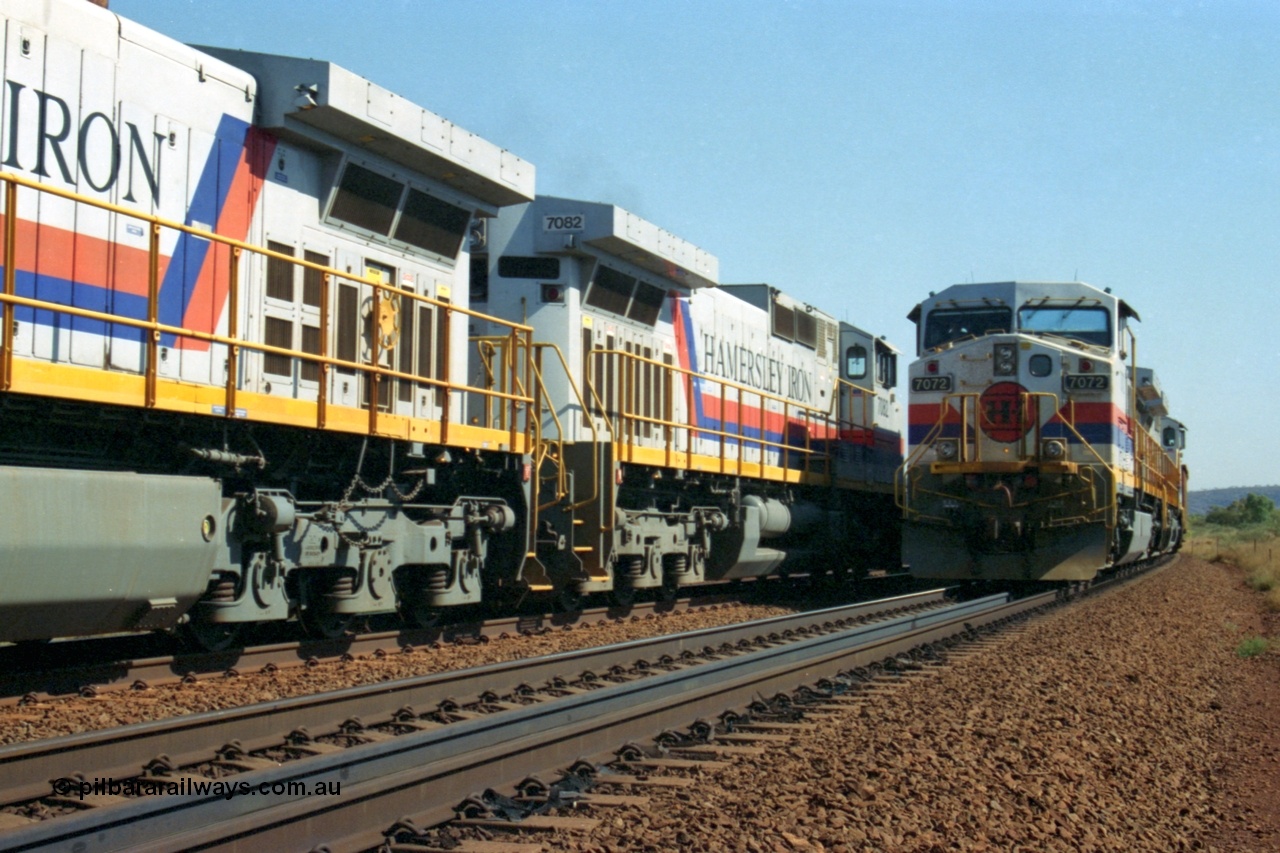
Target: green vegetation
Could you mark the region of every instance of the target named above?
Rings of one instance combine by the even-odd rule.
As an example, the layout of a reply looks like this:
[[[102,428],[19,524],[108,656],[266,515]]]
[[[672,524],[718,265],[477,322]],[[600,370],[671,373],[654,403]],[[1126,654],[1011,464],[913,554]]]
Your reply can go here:
[[[1254,493],[1250,493],[1225,507],[1213,507],[1204,516],[1205,524],[1236,528],[1244,528],[1254,526],[1270,526],[1273,530],[1278,520],[1275,503],[1268,497]]]
[[[1191,490],[1188,494],[1189,515],[1204,515],[1212,508],[1218,506],[1225,506],[1251,493],[1263,495],[1280,505],[1280,485],[1265,485],[1248,487],[1234,487],[1203,490]]]
[[[1264,638],[1259,636],[1252,636],[1244,640],[1237,646],[1236,653],[1239,658],[1252,658],[1266,651],[1269,645],[1268,641]]]

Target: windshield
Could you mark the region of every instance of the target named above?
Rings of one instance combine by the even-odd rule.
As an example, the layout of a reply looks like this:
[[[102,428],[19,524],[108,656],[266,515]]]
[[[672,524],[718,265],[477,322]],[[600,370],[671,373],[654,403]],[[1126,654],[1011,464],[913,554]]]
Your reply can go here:
[[[1055,306],[1039,305],[1034,307],[1027,306],[1019,309],[1019,329],[1024,332],[1035,333],[1047,333],[1079,341],[1106,346],[1111,346],[1110,312],[1102,307]]]
[[[1007,332],[1011,330],[1012,310],[1006,307],[984,307],[979,308],[935,310],[929,314],[926,322],[923,346],[927,349],[932,349],[952,341],[967,337],[975,337],[987,334]]]

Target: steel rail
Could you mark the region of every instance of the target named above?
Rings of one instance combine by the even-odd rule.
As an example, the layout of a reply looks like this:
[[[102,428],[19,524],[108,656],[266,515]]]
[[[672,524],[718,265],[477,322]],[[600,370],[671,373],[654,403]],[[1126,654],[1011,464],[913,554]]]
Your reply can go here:
[[[138,776],[152,760],[163,756],[165,763],[181,767],[213,759],[218,749],[235,741],[245,753],[281,745],[290,731],[305,730],[314,738],[334,733],[355,718],[366,728],[389,723],[406,707],[421,713],[433,711],[445,702],[463,704],[475,702],[488,693],[508,692],[560,678],[576,679],[584,672],[605,673],[614,666],[632,667],[637,660],[657,661],[663,657],[678,658],[684,653],[774,637],[780,641],[785,634],[859,619],[878,618],[911,608],[936,607],[945,600],[942,589],[868,602],[555,654],[281,700],[9,746],[0,749],[0,803],[7,804],[48,796],[52,779],[74,776],[124,779]]]
[[[432,628],[402,628],[329,639],[305,639],[264,644],[218,652],[190,651],[140,657],[117,654],[113,659],[89,662],[75,661],[74,655],[93,653],[93,647],[138,640],[145,644],[150,638],[120,637],[58,643],[36,649],[36,660],[22,660],[20,649],[13,647],[0,651],[0,707],[39,699],[173,683],[199,677],[250,673],[363,655],[382,655],[407,652],[437,644],[484,642],[506,635],[528,634],[600,621],[673,613],[740,601],[739,597],[717,594],[666,602],[638,602],[626,608],[602,607],[564,614],[530,614],[448,623]],[[54,656],[70,661],[67,666],[50,665]],[[83,650],[56,648],[74,645],[88,647]]]
[[[266,791],[267,795],[209,795],[147,797],[37,824],[0,836],[3,848],[18,851],[76,848],[85,853],[113,850],[304,849],[322,844],[334,853],[377,846],[385,829],[406,816],[425,826],[451,819],[454,806],[471,791],[504,784],[581,759],[602,760],[621,744],[746,704],[760,696],[793,689],[846,668],[865,665],[956,634],[1045,606],[1059,599],[1055,592],[1011,602],[1004,594],[787,643],[770,644],[759,651],[687,667],[437,728],[396,737],[233,777],[251,791]],[[291,784],[341,786],[338,796],[306,797],[299,792],[281,793]]]
[[[187,651],[159,655],[161,647],[149,637],[136,636],[96,638],[54,643],[25,652],[18,646],[0,647],[0,708],[80,694],[88,697],[104,692],[158,686],[207,677],[243,675],[368,655],[383,656],[443,644],[483,643],[507,635],[524,635],[603,621],[650,617],[745,601],[743,596],[714,591],[670,602],[639,602],[626,606],[597,607],[569,613],[547,614],[533,613],[445,623],[431,628],[397,628],[328,639],[304,639],[261,644],[219,652]],[[863,585],[912,583],[906,573],[864,578]],[[101,660],[83,659],[95,654],[106,656]]]

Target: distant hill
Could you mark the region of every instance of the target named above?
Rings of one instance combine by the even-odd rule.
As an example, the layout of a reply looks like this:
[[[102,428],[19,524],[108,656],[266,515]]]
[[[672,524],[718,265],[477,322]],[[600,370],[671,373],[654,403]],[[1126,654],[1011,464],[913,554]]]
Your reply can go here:
[[[1225,507],[1251,493],[1267,496],[1280,507],[1280,484],[1270,486],[1234,487],[1190,491],[1188,497],[1189,510],[1192,515],[1204,515],[1211,507]]]

